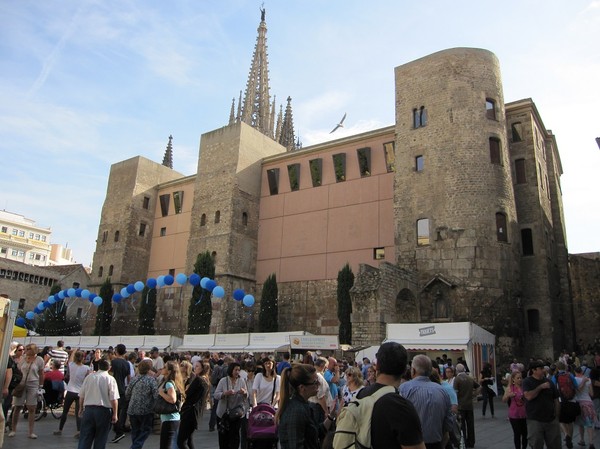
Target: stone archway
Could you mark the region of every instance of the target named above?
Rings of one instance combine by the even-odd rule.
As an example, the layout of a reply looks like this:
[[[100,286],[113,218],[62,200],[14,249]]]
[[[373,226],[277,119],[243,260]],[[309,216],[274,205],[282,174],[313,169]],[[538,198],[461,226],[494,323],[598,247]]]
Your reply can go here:
[[[407,288],[403,288],[397,293],[395,301],[395,308],[396,322],[418,322],[418,312],[416,298],[413,292]]]

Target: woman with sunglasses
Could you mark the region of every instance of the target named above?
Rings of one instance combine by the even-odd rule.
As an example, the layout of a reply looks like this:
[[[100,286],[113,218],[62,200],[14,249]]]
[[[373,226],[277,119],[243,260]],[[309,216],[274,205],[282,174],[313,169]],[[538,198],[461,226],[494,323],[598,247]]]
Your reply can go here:
[[[25,356],[20,363],[19,368],[23,374],[23,378],[21,384],[25,383],[25,389],[20,397],[14,397],[14,409],[12,415],[12,429],[8,436],[13,438],[16,434],[17,426],[21,409],[25,406],[28,411],[29,439],[37,439],[37,435],[33,432],[35,421],[35,412],[38,396],[38,389],[43,388],[44,378],[44,369],[45,363],[42,357],[37,356],[38,348],[35,344],[28,344],[25,348]]]
[[[348,405],[349,402],[355,399],[357,394],[364,386],[364,381],[361,370],[357,367],[350,367],[345,371],[346,379],[346,383],[342,389],[342,397],[344,402],[344,406]]]
[[[323,423],[315,422],[308,399],[316,394],[320,384],[314,366],[306,364],[297,364],[283,370],[281,378],[281,391],[278,410],[276,414],[276,421],[278,425],[278,435],[281,449],[295,449],[299,448],[314,449],[320,448],[320,440],[334,423],[335,419],[329,414]]]

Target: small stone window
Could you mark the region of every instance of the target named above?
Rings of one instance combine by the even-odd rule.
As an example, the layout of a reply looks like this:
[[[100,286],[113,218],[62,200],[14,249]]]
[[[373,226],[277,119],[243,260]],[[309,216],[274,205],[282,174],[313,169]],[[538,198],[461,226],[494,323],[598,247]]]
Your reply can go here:
[[[507,229],[507,218],[504,213],[498,212],[500,213],[496,213],[496,222],[497,240],[500,242],[508,242]]]
[[[214,222],[216,224],[220,223],[220,211],[216,211],[215,213]]]
[[[111,265],[110,264],[108,272],[108,276],[112,276],[113,275],[114,267],[115,266]]]
[[[490,137],[492,138],[489,138],[489,144],[490,160],[492,164],[496,164],[501,165],[501,153],[500,140],[494,137]]]
[[[486,100],[486,117],[489,119],[496,120],[496,104],[495,100],[488,98]]]
[[[206,214],[202,214],[201,217],[200,225],[203,226],[207,225],[206,224]]]
[[[143,209],[149,209],[150,197],[146,196],[144,196],[143,201],[143,206],[142,204]]]
[[[248,222],[248,214],[245,212],[243,212],[242,215],[242,224],[243,226],[247,226]]]
[[[426,126],[427,124],[427,111],[424,106],[419,107],[421,108],[414,108],[413,111],[413,125],[414,129],[415,129]]]
[[[105,244],[107,241],[108,231],[104,231],[102,237],[102,244]]]
[[[530,228],[525,228],[521,230],[521,234],[522,252],[524,256],[528,256],[534,254],[532,231]]]
[[[512,141],[515,142],[521,142],[522,140],[522,123],[520,122],[514,122],[511,126]]]
[[[160,237],[162,237],[166,236],[167,232],[167,228],[165,227],[161,227],[160,232]]]
[[[527,311],[527,315],[528,329],[530,333],[535,332],[539,332],[540,330],[539,310],[537,309],[528,309]]]
[[[416,224],[417,232],[417,246],[425,246],[430,244],[430,237],[429,222],[429,218],[418,219]]]
[[[140,223],[139,230],[139,236],[144,237],[146,232],[146,227],[147,227],[146,223]]]
[[[424,157],[421,155],[415,157],[415,169],[418,173],[419,172],[423,171],[424,167]]]
[[[270,196],[271,195],[277,195],[278,193],[279,179],[279,168],[275,168],[273,169],[268,169],[267,172],[267,176],[269,187]]]
[[[116,230],[118,231],[115,231],[114,236],[114,242],[118,242],[120,237],[120,231]]]
[[[98,277],[102,277],[103,275],[103,266],[100,266],[98,270]]]

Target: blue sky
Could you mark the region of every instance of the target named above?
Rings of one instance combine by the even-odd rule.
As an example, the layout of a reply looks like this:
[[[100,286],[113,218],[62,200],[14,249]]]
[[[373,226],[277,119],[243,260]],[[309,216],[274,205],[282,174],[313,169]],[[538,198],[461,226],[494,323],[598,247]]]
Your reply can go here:
[[[111,164],[138,155],[161,162],[169,134],[173,135],[174,169],[186,175],[195,173],[200,135],[227,124],[231,102],[245,86],[260,17],[260,1],[53,0],[39,1],[0,1],[0,133],[0,208],[26,216],[53,230],[52,242],[72,247],[77,263],[91,264]],[[487,48],[500,58],[506,102],[531,97],[536,104],[547,127],[556,134],[564,170],[562,188],[570,253],[600,251],[600,202],[595,181],[600,175],[600,151],[593,138],[600,136],[600,0],[441,1],[413,2],[395,0],[371,2],[348,0],[290,0],[266,2],[271,93],[280,104],[291,95],[296,129],[305,147],[331,138],[328,133],[346,111],[346,127],[335,133],[336,138],[394,123],[394,67],[442,49],[461,46]]]

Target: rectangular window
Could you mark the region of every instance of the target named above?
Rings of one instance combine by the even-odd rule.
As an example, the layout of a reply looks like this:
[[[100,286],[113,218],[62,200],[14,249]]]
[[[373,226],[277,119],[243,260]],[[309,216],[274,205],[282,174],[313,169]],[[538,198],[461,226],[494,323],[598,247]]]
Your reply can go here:
[[[495,138],[489,138],[489,143],[490,159],[491,163],[501,165],[501,160],[500,143],[499,139]]]
[[[16,257],[18,255],[18,251],[15,249],[13,249],[11,255],[12,253],[12,256]]]
[[[162,237],[166,236],[166,232],[167,228],[166,227],[162,227],[160,230],[160,236]]]
[[[142,204],[143,209],[149,209],[150,197],[146,196],[144,196],[143,201],[143,206]]]
[[[35,255],[34,253],[29,253],[29,259],[34,259]]]
[[[46,242],[46,236],[44,235],[41,236],[41,241],[44,242]]]
[[[29,232],[29,238],[32,239],[34,238],[34,234],[33,232]]]
[[[523,228],[521,232],[522,252],[524,256],[533,255],[534,253],[532,233],[532,230],[528,228]]]
[[[40,254],[36,254],[35,256],[35,260],[39,260],[37,261],[41,260],[42,256]]]
[[[429,219],[421,219],[417,220],[417,245],[421,246],[430,245],[429,223]]]
[[[38,242],[41,238],[40,234],[35,234],[35,240],[38,240]]]
[[[25,237],[25,231],[21,230],[19,232],[19,237]]]
[[[423,171],[424,167],[424,157],[421,155],[415,157],[415,169],[418,173],[419,172]]]
[[[279,177],[279,168],[275,168],[273,169],[268,169],[267,172],[267,178],[269,186],[269,189],[270,195],[277,195],[278,193]]]
[[[537,309],[531,309],[527,310],[527,316],[528,328],[529,332],[539,332],[540,328],[539,323],[539,310]]]
[[[295,191],[299,190],[300,167],[300,163],[295,163],[297,164],[292,164],[287,166],[290,186],[291,191]]]
[[[516,122],[511,125],[512,142],[518,142],[522,141],[522,123],[520,122]]]
[[[383,144],[384,151],[386,164],[386,168],[388,173],[395,172],[395,142],[389,142]]]
[[[146,230],[146,223],[140,223],[139,232],[139,236],[145,236]]]
[[[179,214],[182,213],[183,204],[184,192],[185,191],[175,191],[177,192],[173,192],[174,206],[175,210],[175,214]]]
[[[346,167],[346,153],[333,154],[333,160],[336,182],[341,182],[345,181]]]
[[[1,232],[4,233],[8,233],[8,227],[6,226],[2,226],[1,228]]]
[[[359,165],[359,169],[361,177],[370,176],[371,172],[371,149],[367,147],[368,148],[362,148],[357,150],[358,161]]]
[[[311,174],[312,186],[315,187],[321,186],[322,180],[322,158],[317,158],[319,159],[314,159],[309,161],[310,172]]]
[[[494,100],[487,98],[486,101],[486,118],[495,120],[496,118],[496,104]]]
[[[103,233],[102,242],[103,244],[106,243],[108,234],[108,231],[104,231]]]
[[[374,248],[373,253],[373,259],[376,260],[381,260],[385,259],[385,248],[381,247],[382,248]]]
[[[527,183],[526,170],[525,163],[525,159],[519,159],[515,160],[515,165],[516,183],[518,184],[522,184]]]
[[[159,199],[161,208],[161,214],[163,217],[167,216],[169,212],[170,196],[169,194],[162,194],[164,195],[160,195]]]
[[[414,108],[413,111],[413,125],[414,129],[426,126],[427,122],[427,112],[424,106],[419,107],[421,108]]]
[[[18,253],[18,257],[23,257],[25,256],[25,252],[21,250],[19,250]]]
[[[13,228],[12,231],[12,235],[17,236],[18,234],[18,229]]]
[[[169,275],[174,276],[175,276],[175,270],[176,269],[172,268],[170,269],[169,270]]]
[[[2,247],[1,249],[0,247],[0,253],[3,254],[7,254],[7,249],[6,247]]]
[[[496,222],[497,236],[497,240],[501,242],[508,242],[507,231],[507,219],[505,214],[501,213],[496,213]]]

